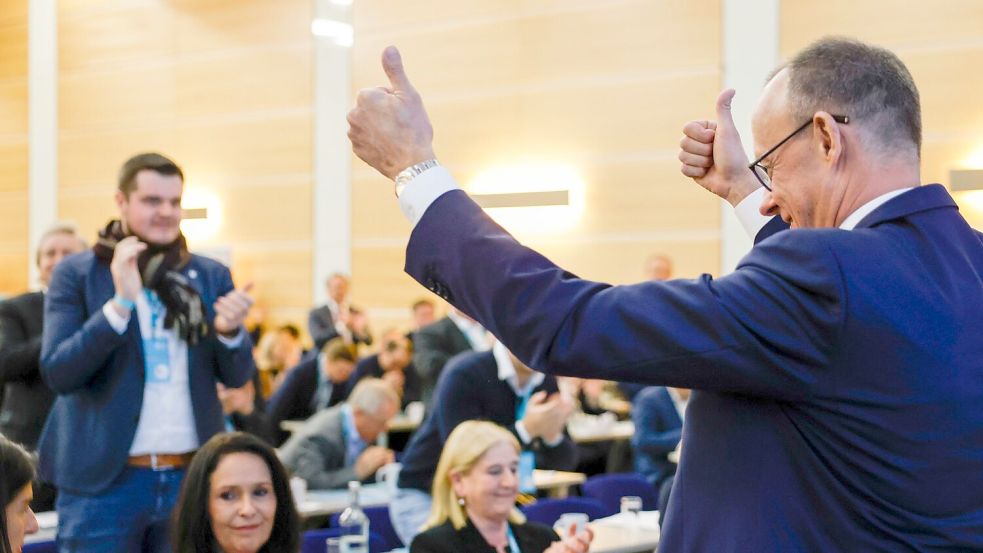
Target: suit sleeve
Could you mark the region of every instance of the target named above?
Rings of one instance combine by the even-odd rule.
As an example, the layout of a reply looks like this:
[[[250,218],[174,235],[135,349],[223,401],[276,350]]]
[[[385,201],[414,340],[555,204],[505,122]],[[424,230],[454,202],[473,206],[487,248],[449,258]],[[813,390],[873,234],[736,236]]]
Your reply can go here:
[[[487,418],[483,409],[480,394],[481,384],[473,381],[473,377],[469,380],[469,371],[461,370],[454,370],[455,364],[450,364],[438,384],[438,389],[434,396],[434,404],[440,406],[438,412],[438,428],[441,438],[441,442],[445,442],[450,434],[463,421]]]
[[[297,418],[296,414],[299,410],[299,396],[304,380],[299,373],[291,373],[273,394],[267,404],[267,411],[270,431],[276,439],[277,444],[282,443],[290,434],[281,430],[280,425],[283,421]],[[300,365],[293,370],[301,370]]]
[[[359,480],[353,466],[344,466],[345,452],[343,445],[336,440],[316,434],[305,436],[295,445],[291,454],[290,462],[294,475],[304,478],[311,489],[325,489],[344,488],[350,480]]]
[[[332,339],[339,336],[338,332],[331,323],[329,315],[327,322],[320,316],[321,308],[315,308],[309,313],[308,330],[314,343],[316,348],[319,348]]]
[[[531,367],[556,374],[721,391],[788,399],[801,398],[820,391],[825,371],[844,323],[844,291],[839,266],[822,231],[779,232],[756,245],[734,273],[716,280],[707,275],[695,279],[616,286],[580,279],[515,240],[488,217],[461,191],[450,191],[434,201],[413,231],[407,251],[407,273],[429,288],[440,290],[450,302],[479,321]]]
[[[29,338],[21,317],[14,305],[8,301],[0,303],[0,388],[4,382],[19,381],[30,381],[40,377],[39,370],[42,337],[39,335]]]
[[[216,375],[219,381],[229,387],[236,388],[243,386],[251,379],[256,372],[255,363],[252,354],[252,343],[248,333],[241,329],[242,340],[238,346],[230,348],[219,340],[213,328],[208,337],[215,352],[216,370]],[[217,288],[216,298],[222,297],[232,291],[234,287],[230,271],[226,266],[220,266],[220,272]]]
[[[416,535],[412,541],[409,549],[410,553],[453,553],[453,549],[445,541],[440,539],[429,532],[423,532]]]
[[[85,279],[72,264],[62,262],[56,267],[45,299],[44,328],[42,341],[40,370],[47,385],[56,393],[67,394],[83,388],[105,367],[110,356],[127,340],[126,333],[119,334],[110,325],[101,309],[97,309],[90,316],[86,311],[84,292]]]

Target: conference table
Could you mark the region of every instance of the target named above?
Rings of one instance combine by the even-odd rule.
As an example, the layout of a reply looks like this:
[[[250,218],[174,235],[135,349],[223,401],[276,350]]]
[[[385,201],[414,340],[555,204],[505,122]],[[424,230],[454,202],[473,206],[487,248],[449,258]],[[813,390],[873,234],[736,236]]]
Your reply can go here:
[[[573,421],[567,426],[567,430],[574,442],[583,444],[610,441],[619,441],[630,440],[635,431],[634,423],[630,420],[620,421],[602,422],[596,419],[585,419],[584,422],[578,421]]]

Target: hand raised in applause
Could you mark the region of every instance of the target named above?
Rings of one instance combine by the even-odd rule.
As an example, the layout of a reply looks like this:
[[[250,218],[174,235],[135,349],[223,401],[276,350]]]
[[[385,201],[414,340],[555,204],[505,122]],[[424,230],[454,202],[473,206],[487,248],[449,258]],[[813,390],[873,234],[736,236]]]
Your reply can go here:
[[[391,46],[385,49],[382,56],[383,68],[390,82],[390,87],[379,87],[360,90],[354,107],[347,116],[350,127],[348,134],[356,155],[391,180],[402,170],[435,157],[432,147],[433,130],[421,99],[406,75],[399,51]]]
[[[684,136],[680,141],[679,159],[682,163],[681,171],[685,176],[690,177],[701,186],[735,206],[749,194],[761,185],[748,168],[749,161],[745,153],[731,113],[731,103],[735,94],[733,89],[722,91],[717,100],[716,107],[717,121],[700,120],[688,122],[683,129]]]
[[[564,394],[557,393],[547,396],[546,392],[540,391],[530,397],[522,422],[526,430],[533,438],[540,437],[549,442],[557,440],[561,435],[566,425],[567,420],[575,407],[574,401]]]
[[[553,542],[543,553],[588,553],[590,544],[593,539],[593,533],[590,528],[586,528],[578,533],[575,533],[576,527],[572,525],[567,536],[561,536],[561,541]]]
[[[218,333],[228,337],[235,336],[239,331],[253,302],[249,292],[252,287],[252,282],[240,289],[236,289],[221,297],[215,302],[214,307],[216,315],[214,321],[214,328]]]
[[[137,261],[139,254],[147,249],[147,244],[141,241],[135,236],[128,236],[117,243],[110,266],[111,273],[115,289],[115,293],[127,300],[134,302],[143,287],[142,278],[140,274]],[[129,316],[129,309],[125,309],[114,302],[114,308],[123,316]]]

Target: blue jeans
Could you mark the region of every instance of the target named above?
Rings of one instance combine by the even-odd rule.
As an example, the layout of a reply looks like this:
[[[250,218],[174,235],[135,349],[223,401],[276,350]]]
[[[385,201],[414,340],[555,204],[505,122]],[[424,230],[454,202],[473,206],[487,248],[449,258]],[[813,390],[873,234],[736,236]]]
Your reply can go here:
[[[416,489],[406,488],[398,488],[389,506],[390,519],[397,534],[408,549],[414,537],[420,533],[422,527],[431,514],[432,498],[429,494]]]
[[[137,552],[166,553],[170,551],[169,538],[169,517],[176,502],[185,470],[160,470],[126,467],[110,487],[99,495],[83,495],[60,490],[56,503],[59,519],[57,542],[60,553],[133,553]]]

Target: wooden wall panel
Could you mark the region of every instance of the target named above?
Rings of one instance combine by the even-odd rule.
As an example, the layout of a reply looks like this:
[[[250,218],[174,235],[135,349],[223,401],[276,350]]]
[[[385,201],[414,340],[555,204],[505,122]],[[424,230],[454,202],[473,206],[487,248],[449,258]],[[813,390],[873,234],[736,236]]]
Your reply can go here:
[[[719,270],[719,201],[679,175],[676,157],[683,122],[710,115],[720,86],[720,7],[718,1],[585,0],[437,2],[406,3],[395,0],[363,0],[354,4],[355,38],[353,76],[356,89],[385,83],[378,56],[388,43],[400,46],[409,75],[423,96],[435,128],[435,147],[438,155],[465,188],[482,171],[497,166],[539,162],[571,166],[584,182],[585,210],[576,223],[561,230],[533,231],[511,228],[518,237],[584,277],[615,282],[633,282],[640,278],[644,258],[654,251],[666,251],[675,258],[681,276]],[[408,226],[391,197],[392,185],[355,160],[353,175],[353,273],[358,297],[392,321],[423,289],[401,273]]]
[[[28,114],[27,93],[27,0],[0,0],[0,297],[24,292],[29,287],[27,266],[28,252],[32,249],[28,244],[27,211],[28,172],[27,127]]]
[[[59,213],[76,220],[89,236],[117,213],[113,198],[118,168],[126,158],[140,151],[160,151],[180,163],[186,174],[186,207],[199,207],[191,197],[199,193],[215,199],[220,217],[213,235],[188,234],[192,249],[229,253],[237,280],[255,280],[257,297],[271,321],[302,323],[309,308],[311,259],[312,81],[313,40],[309,29],[314,5],[308,0],[181,0],[166,2],[139,0],[61,0],[59,14],[60,52]]]
[[[835,0],[819,4],[786,0],[781,3],[781,48],[783,56],[788,57],[817,38],[830,34],[851,36],[878,44],[894,51],[909,68],[920,91],[923,124],[922,181],[948,183],[950,170],[964,168],[983,169],[983,135],[979,131],[983,122],[983,105],[979,101],[979,91],[983,85],[983,78],[976,69],[983,64],[983,3],[973,0],[941,0],[937,2],[905,4],[903,8],[888,0]],[[983,198],[976,194],[956,193],[955,198],[962,211],[976,228],[983,228]]]

